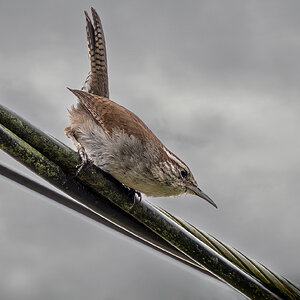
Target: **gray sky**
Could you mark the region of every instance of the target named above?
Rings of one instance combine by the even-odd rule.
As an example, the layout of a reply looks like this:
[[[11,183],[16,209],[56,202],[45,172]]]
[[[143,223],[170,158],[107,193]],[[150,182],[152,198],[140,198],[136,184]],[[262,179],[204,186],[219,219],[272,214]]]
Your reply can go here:
[[[149,199],[154,203],[181,217],[295,282],[300,283],[299,239],[300,145],[299,133],[300,123],[300,25],[298,1],[191,1],[8,1],[0,0],[0,101],[35,125],[71,146],[63,132],[68,122],[67,109],[75,102],[75,98],[65,87],[80,88],[89,70],[83,10],[93,6],[99,13],[103,24],[107,43],[111,98],[136,113],[159,137],[166,145],[190,166],[200,186],[218,205],[218,211],[200,199],[190,196]],[[0,220],[1,244],[0,255],[2,280],[0,290],[7,299],[65,298],[80,299],[85,295],[94,298],[100,293],[102,299],[139,299],[194,299],[200,295],[206,295],[208,299],[241,297],[222,285],[215,290],[215,282],[134,243],[116,233],[77,215],[10,182],[1,178]],[[1,161],[31,176],[30,172],[0,152]]]

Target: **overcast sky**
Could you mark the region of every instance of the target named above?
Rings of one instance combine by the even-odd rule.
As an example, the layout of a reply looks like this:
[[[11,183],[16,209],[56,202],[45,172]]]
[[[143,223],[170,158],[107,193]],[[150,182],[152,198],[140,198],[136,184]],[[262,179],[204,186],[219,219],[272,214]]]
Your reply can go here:
[[[111,99],[130,109],[140,117],[166,145],[190,166],[200,186],[218,205],[218,211],[197,197],[157,198],[149,200],[207,232],[300,285],[299,235],[300,151],[300,1],[240,1],[236,0],[218,1],[145,1],[10,1],[0,0],[0,102],[35,125],[71,146],[63,131],[68,123],[67,109],[77,100],[65,87],[81,88],[89,69],[83,10],[92,6],[99,12],[104,28],[108,54]],[[121,299],[196,299],[197,295],[207,295],[206,299],[241,297],[219,283],[219,290],[215,288],[216,283],[188,268],[173,262],[101,226],[87,220],[5,179],[0,177],[1,194],[0,205],[1,276],[0,291],[6,299],[44,299],[63,298],[82,299],[84,294],[90,298]],[[0,157],[2,162],[32,176],[28,171],[1,152]]]

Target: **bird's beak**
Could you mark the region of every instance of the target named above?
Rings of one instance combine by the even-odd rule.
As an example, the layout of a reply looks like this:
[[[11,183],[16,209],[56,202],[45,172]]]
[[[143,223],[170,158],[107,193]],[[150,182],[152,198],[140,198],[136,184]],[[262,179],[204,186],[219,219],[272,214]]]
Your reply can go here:
[[[216,209],[217,207],[217,206],[211,198],[201,191],[198,187],[194,186],[189,186],[188,189],[192,195],[193,194],[194,194],[204,199],[214,206]]]

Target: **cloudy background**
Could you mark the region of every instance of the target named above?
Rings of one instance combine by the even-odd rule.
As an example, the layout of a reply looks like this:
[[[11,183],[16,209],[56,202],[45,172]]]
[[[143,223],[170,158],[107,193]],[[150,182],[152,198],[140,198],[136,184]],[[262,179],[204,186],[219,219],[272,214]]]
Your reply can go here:
[[[76,100],[66,87],[80,88],[89,70],[83,11],[93,5],[101,15],[107,42],[111,98],[136,113],[163,140],[165,144],[190,166],[200,186],[218,205],[218,211],[202,200],[191,196],[150,199],[155,203],[232,246],[296,283],[300,284],[299,234],[300,154],[300,5],[299,1],[233,1],[145,1],[12,1],[0,0],[0,102],[41,129],[72,146],[62,132],[68,122],[67,110]],[[239,299],[244,298],[224,285],[120,235],[2,177],[0,181],[0,295],[1,299],[151,299]],[[41,181],[1,151],[0,162]]]

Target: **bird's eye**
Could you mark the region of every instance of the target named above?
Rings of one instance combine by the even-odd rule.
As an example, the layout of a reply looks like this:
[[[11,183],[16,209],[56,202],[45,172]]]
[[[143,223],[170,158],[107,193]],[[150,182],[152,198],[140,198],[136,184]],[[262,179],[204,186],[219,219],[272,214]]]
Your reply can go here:
[[[180,173],[180,174],[182,178],[186,178],[188,174],[187,175],[187,171],[183,168],[181,168]]]

